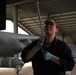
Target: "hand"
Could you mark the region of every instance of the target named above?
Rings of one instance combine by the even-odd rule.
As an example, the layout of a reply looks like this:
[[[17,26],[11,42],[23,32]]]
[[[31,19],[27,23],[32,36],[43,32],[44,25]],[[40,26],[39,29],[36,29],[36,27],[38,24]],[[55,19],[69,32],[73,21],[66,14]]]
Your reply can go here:
[[[42,37],[38,39],[37,44],[34,48],[35,49],[38,51],[42,46],[44,42],[44,38]]]
[[[44,53],[43,51],[43,56],[45,60],[52,60],[53,61],[54,60],[56,56],[55,56],[47,51],[45,51]]]

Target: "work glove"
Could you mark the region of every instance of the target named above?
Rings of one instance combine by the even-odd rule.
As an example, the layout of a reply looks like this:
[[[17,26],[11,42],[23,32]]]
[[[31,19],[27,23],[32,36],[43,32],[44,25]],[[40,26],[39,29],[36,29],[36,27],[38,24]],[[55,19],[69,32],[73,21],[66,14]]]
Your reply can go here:
[[[35,49],[38,51],[38,49],[39,51],[42,46],[44,42],[44,39],[46,38],[42,37],[38,39],[37,44],[34,48]]]
[[[43,51],[43,56],[46,61],[49,60],[53,61],[56,57],[56,56],[52,54],[47,51],[45,51],[44,53]]]

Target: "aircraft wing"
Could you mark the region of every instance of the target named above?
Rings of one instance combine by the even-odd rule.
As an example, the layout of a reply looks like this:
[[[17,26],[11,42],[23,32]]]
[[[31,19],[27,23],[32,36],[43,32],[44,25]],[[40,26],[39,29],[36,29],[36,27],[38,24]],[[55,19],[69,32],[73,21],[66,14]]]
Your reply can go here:
[[[39,36],[30,35],[20,34],[7,32],[0,32],[0,34],[4,34],[2,35],[6,34],[10,35],[19,40],[24,40],[29,39],[34,40],[39,38]]]

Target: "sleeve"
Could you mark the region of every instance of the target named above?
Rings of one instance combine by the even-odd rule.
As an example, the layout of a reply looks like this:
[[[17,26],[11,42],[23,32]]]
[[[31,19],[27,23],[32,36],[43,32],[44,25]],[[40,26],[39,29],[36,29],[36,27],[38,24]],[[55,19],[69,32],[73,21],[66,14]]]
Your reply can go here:
[[[24,63],[28,62],[32,60],[32,58],[29,60],[25,60],[25,58],[28,52],[35,46],[36,46],[36,41],[32,42],[31,44],[24,48],[21,54],[21,57]]]
[[[73,58],[71,50],[68,46],[69,45],[64,44],[66,45],[63,47],[63,50],[62,57],[60,57],[60,61],[64,70],[66,71],[70,71],[74,68],[75,62]]]

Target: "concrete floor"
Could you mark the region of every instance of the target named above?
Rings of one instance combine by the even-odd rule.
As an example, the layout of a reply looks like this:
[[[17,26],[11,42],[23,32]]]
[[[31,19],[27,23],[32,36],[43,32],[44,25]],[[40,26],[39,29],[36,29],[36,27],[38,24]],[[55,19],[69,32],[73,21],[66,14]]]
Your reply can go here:
[[[26,63],[19,72],[19,74],[18,75],[33,75],[33,72],[31,62],[27,63]],[[0,75],[17,75],[17,71],[15,68],[0,68]]]
[[[33,75],[33,71],[31,62],[27,63],[26,63],[19,72],[19,74],[18,75]],[[17,73],[16,69],[14,68],[0,68],[0,75],[17,75]],[[72,71],[68,71],[66,75],[76,75],[76,64],[74,68]]]

